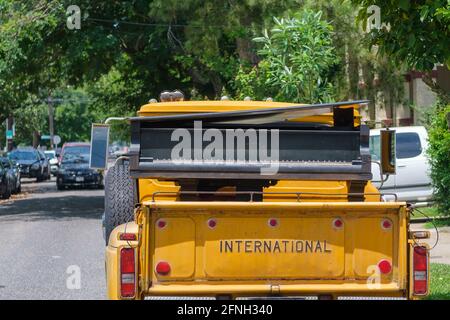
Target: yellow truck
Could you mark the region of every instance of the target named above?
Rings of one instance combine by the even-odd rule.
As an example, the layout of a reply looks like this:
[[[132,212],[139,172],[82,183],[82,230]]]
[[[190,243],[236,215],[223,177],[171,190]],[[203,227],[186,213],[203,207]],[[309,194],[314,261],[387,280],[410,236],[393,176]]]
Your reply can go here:
[[[413,299],[427,295],[429,279],[429,257],[427,245],[420,241],[430,235],[426,232],[412,232],[409,227],[410,208],[405,202],[389,201],[372,185],[371,162],[369,150],[369,129],[361,123],[358,111],[361,101],[306,105],[268,101],[185,101],[179,92],[164,92],[160,102],[153,101],[141,107],[136,117],[108,119],[129,121],[132,140],[128,154],[110,164],[106,174],[104,227],[106,243],[106,273],[108,297],[112,299],[140,299],[163,296],[188,296],[233,299],[243,297],[316,297],[320,299],[334,299],[344,297],[384,297]],[[109,126],[93,124],[91,167],[106,167]],[[385,174],[395,174],[395,135],[391,129],[381,132],[381,171]]]

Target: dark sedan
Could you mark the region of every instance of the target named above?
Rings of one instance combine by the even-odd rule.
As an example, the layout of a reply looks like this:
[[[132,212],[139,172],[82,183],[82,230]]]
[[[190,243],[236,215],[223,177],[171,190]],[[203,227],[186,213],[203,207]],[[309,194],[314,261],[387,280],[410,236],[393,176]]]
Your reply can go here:
[[[15,183],[14,175],[12,169],[8,167],[7,162],[9,165],[9,160],[4,158],[0,157],[0,197],[3,199],[8,199],[15,190]]]
[[[40,154],[36,149],[30,148],[23,149],[15,149],[9,153],[9,158],[13,160],[20,165],[20,173],[22,177],[31,178],[36,178],[37,181],[41,181],[47,179],[47,173],[45,170],[45,165]]]
[[[14,161],[6,157],[0,157],[0,160],[1,164],[5,170],[8,170],[13,181],[11,192],[13,194],[20,193],[21,191],[21,179],[20,168],[18,164]]]
[[[61,161],[60,167],[57,174],[57,186],[58,190],[62,190],[67,187],[76,186],[84,187],[91,186],[99,188],[103,188],[103,178],[102,174],[98,171],[94,169],[89,168],[89,154],[80,154],[66,153],[63,157]]]

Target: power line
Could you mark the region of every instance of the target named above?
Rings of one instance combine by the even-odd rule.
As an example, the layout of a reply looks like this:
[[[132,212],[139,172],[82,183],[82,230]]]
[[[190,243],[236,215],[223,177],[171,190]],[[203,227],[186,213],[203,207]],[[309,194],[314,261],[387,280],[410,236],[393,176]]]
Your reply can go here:
[[[110,23],[112,24],[114,28],[118,28],[121,24],[124,25],[146,26],[149,27],[175,27],[182,28],[186,27],[197,28],[215,28],[222,29],[227,27],[229,26],[221,25],[222,26],[216,25],[201,25],[181,24],[159,23],[153,23],[133,22],[121,20],[114,20],[98,18],[87,18],[86,20],[95,22],[99,22]]]

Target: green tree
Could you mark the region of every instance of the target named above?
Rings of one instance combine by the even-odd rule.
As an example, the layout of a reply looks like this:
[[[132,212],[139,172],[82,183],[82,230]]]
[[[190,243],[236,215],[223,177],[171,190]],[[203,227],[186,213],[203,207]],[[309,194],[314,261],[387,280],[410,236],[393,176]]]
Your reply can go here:
[[[92,122],[97,122],[96,115],[91,106],[92,106],[90,98],[84,90],[79,89],[77,90],[69,88],[63,91],[58,91],[55,95],[54,99],[59,101],[54,108],[54,115],[55,133],[61,137],[61,143],[72,141],[90,141],[91,127]]]
[[[250,93],[267,96],[275,94],[274,98],[278,100],[298,102],[311,102],[329,101],[333,99],[333,90],[332,85],[328,78],[329,72],[338,61],[332,43],[332,26],[321,19],[322,11],[314,12],[307,10],[302,10],[293,18],[274,18],[274,25],[270,32],[265,31],[264,36],[253,39],[254,41],[262,44],[262,48],[257,52],[262,58],[258,65],[258,70],[254,69],[246,74],[243,68],[237,76],[237,85],[243,85],[240,95]],[[255,87],[249,91],[248,86]]]
[[[430,158],[431,174],[434,190],[434,196],[440,211],[446,214],[450,214],[450,116],[450,105],[446,107],[435,108],[432,110],[433,114],[428,132],[429,134],[429,147],[427,151]]]
[[[26,106],[16,110],[13,114],[15,120],[16,134],[14,138],[14,142],[16,146],[27,146],[32,145],[33,141],[33,135],[34,131],[38,131],[42,134],[48,134],[48,110],[47,106],[41,102],[37,102],[35,103],[31,103]]]
[[[424,81],[440,98],[446,104],[450,102],[450,95],[442,89],[430,74],[435,65],[442,63],[450,67],[450,1],[446,0],[420,1],[398,0],[392,1],[352,0],[353,3],[360,6],[358,20],[365,28],[367,24],[367,19],[373,15],[372,6],[376,4],[380,9],[380,17],[383,24],[378,28],[373,28],[370,32],[367,39],[371,45],[377,45],[381,53],[394,60],[399,64],[406,64],[407,68],[425,71]]]
[[[1,122],[12,108],[20,107],[30,94],[44,99],[52,90],[69,85],[82,88],[86,83],[94,83],[115,68],[125,80],[129,79],[139,86],[138,93],[147,92],[138,99],[129,99],[123,110],[130,111],[148,100],[149,96],[157,96],[162,90],[179,88],[188,94],[194,86],[203,96],[216,97],[234,76],[239,66],[237,59],[252,60],[256,57],[251,40],[254,35],[271,16],[281,13],[294,4],[295,0],[284,1],[270,0],[248,0],[236,2],[215,0],[190,0],[182,1],[168,0],[100,1],[80,0],[75,3],[81,8],[81,30],[69,30],[66,26],[66,8],[74,3],[70,0],[0,0],[0,118]],[[133,91],[128,91],[126,95],[133,95]]]
[[[405,0],[387,1],[352,0],[352,2],[361,6],[358,19],[365,27],[368,17],[373,14],[371,5],[376,5],[380,10],[380,19],[384,26],[372,29],[368,36],[369,44],[378,46],[380,53],[394,60],[399,64],[404,64],[407,68],[420,70],[424,72],[422,79],[437,95],[438,99],[437,107],[433,109],[433,113],[430,117],[430,125],[429,129],[430,141],[429,157],[431,165],[431,176],[435,191],[435,198],[439,208],[446,213],[450,207],[449,186],[450,186],[449,159],[450,140],[448,139],[449,129],[446,123],[445,116],[448,112],[448,104],[450,104],[450,94],[443,89],[431,76],[431,72],[435,65],[442,63],[450,68],[450,1],[446,0],[422,1],[409,1]]]
[[[306,0],[304,7],[314,11],[322,10],[323,14],[322,18],[329,22],[333,27],[332,39],[336,54],[340,62],[331,71],[329,78],[333,83],[335,99],[339,101],[351,99],[368,99],[368,117],[375,122],[376,116],[376,107],[386,108],[387,114],[392,116],[395,121],[395,106],[404,102],[404,67],[394,61],[388,56],[377,54],[375,50],[368,48],[365,34],[356,22],[359,9],[348,0]]]

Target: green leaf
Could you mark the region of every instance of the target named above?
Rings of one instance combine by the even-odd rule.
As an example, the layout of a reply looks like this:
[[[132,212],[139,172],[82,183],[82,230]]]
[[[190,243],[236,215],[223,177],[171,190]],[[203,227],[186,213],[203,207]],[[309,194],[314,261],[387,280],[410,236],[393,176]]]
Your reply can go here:
[[[410,7],[410,0],[399,0],[398,2],[398,6],[405,11],[408,11]]]

